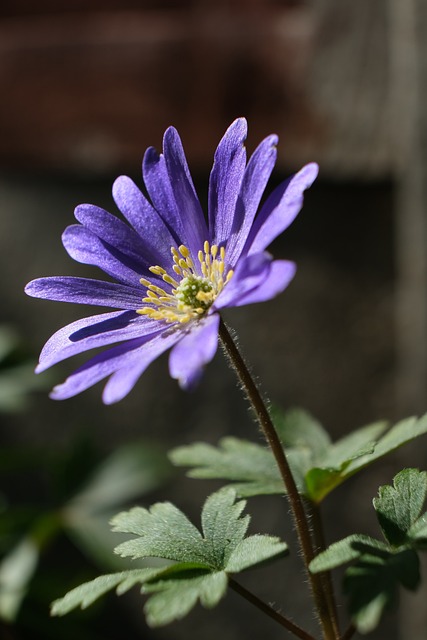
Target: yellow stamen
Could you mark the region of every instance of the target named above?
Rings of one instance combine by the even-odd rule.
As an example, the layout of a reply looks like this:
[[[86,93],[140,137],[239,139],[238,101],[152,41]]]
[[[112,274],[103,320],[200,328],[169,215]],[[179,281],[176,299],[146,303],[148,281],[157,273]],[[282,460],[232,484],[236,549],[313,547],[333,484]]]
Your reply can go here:
[[[189,249],[184,245],[180,245],[179,247],[179,251],[184,258],[188,258],[190,254]]]
[[[184,324],[201,317],[206,314],[208,310],[233,275],[233,271],[229,269],[224,280],[225,264],[225,248],[205,241],[203,245],[203,250],[199,250],[197,254],[198,263],[195,265],[189,249],[184,245],[177,247],[171,247],[172,264],[171,271],[176,277],[162,267],[156,265],[149,268],[150,272],[161,277],[164,282],[172,288],[169,289],[160,287],[145,278],[140,279],[141,284],[147,289],[143,302],[150,305],[136,311],[150,318],[167,322]]]

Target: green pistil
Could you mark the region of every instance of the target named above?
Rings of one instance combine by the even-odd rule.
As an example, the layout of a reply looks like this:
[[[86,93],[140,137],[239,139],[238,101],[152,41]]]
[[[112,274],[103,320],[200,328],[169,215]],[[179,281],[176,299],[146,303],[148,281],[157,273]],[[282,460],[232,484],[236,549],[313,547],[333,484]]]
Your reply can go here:
[[[204,311],[210,307],[214,298],[213,287],[211,283],[205,278],[198,276],[191,275],[183,278],[176,290],[176,297],[178,300],[178,305],[182,310],[186,307],[190,307],[193,309],[200,309]]]

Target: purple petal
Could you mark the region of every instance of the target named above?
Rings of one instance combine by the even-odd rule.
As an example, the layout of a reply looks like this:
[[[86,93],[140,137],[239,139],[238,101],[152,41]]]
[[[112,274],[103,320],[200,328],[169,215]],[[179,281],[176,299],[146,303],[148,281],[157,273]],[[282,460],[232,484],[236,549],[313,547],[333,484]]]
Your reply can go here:
[[[277,187],[263,205],[253,225],[244,250],[251,254],[264,250],[271,242],[289,226],[301,209],[303,202],[303,193],[305,189],[309,188],[317,176],[318,172],[318,164],[312,163],[305,166],[294,176]]]
[[[262,196],[276,161],[278,139],[276,135],[270,135],[261,142],[251,157],[245,171],[236,205],[236,210],[230,237],[227,243],[227,263],[232,267],[236,264],[249,234]]]
[[[246,152],[244,144],[247,134],[247,121],[243,118],[239,118],[230,125],[219,144],[215,153],[214,162],[210,177],[209,188],[209,204],[208,211],[209,227],[215,244],[224,244],[228,239],[231,232],[237,200],[246,164]]]
[[[77,220],[109,246],[111,252],[125,257],[124,263],[130,265],[135,271],[140,272],[146,267],[151,265],[146,255],[146,247],[141,237],[131,228],[121,220],[99,207],[87,204],[82,204],[75,208],[75,216]]]
[[[128,309],[135,310],[140,308],[142,296],[140,290],[125,285],[90,279],[67,276],[56,276],[36,279],[26,286],[25,291],[29,296],[57,301],[110,307],[124,310]]]
[[[123,378],[117,377],[107,393],[107,400],[113,402],[112,396],[120,399],[129,392],[135,382],[149,364],[164,351],[175,343],[180,337],[180,332],[170,330],[151,336],[146,336],[125,342],[99,354],[90,360],[78,369],[61,385],[56,386],[51,393],[51,398],[59,400],[66,399],[78,394],[110,375],[121,370]],[[132,386],[130,380],[134,381]]]
[[[36,372],[39,373],[65,359],[94,348],[106,346],[118,342],[156,333],[164,329],[164,324],[147,318],[132,311],[118,311],[84,318],[74,322],[56,332],[48,341],[42,350]]]
[[[171,246],[176,244],[165,223],[157,212],[148,201],[134,182],[128,176],[121,176],[113,183],[113,196],[118,207],[123,214],[143,239],[145,248],[145,256],[151,265],[168,265],[171,261],[171,254],[170,250]]]
[[[233,276],[213,304],[213,309],[219,309],[230,306],[235,306],[235,301],[240,299],[244,295],[248,294],[253,290],[261,286],[268,277],[272,262],[271,254],[265,253],[254,254],[245,258],[240,260]]]
[[[176,210],[176,204],[171,187],[164,156],[158,154],[155,148],[151,147],[146,150],[143,161],[143,178],[149,196],[155,208],[166,223],[175,240],[176,246],[181,243],[180,238],[183,238],[183,227],[180,213]]]
[[[109,379],[104,389],[103,396],[103,402],[106,404],[111,404],[119,401],[125,397],[132,389],[141,375],[152,362],[163,353],[177,342],[181,338],[182,332],[179,330],[169,330],[157,335],[151,340],[145,343],[138,358],[129,367],[129,363],[117,370]]]
[[[126,366],[132,366],[144,349],[145,343],[147,339],[143,337],[126,342],[103,352],[97,355],[79,368],[72,374],[60,385],[55,386],[50,395],[51,399],[61,400],[69,398],[89,388],[121,367]]]
[[[296,271],[296,266],[293,262],[282,260],[274,260],[271,264],[269,273],[261,284],[253,289],[248,294],[243,294],[240,298],[236,298],[233,302],[233,306],[241,306],[254,303],[263,302],[272,298],[279,294],[287,287],[294,276]]]
[[[62,241],[65,248],[69,255],[78,262],[95,266],[101,269],[106,273],[120,282],[137,285],[142,274],[147,272],[147,269],[141,267],[136,271],[129,263],[126,257],[118,252],[113,256],[114,249],[101,240],[91,231],[79,224],[67,227],[62,235]]]
[[[172,350],[169,359],[169,370],[172,377],[178,380],[182,389],[190,389],[200,377],[204,365],[211,361],[216,352],[218,343],[218,330],[220,317],[219,314],[214,314],[197,322],[195,325],[191,326],[189,331],[176,345]]]
[[[208,239],[208,232],[202,209],[193,184],[181,140],[178,133],[174,127],[169,127],[165,133],[163,142],[164,156],[171,186],[176,205],[177,215],[181,218],[184,236],[182,241],[196,256],[198,251],[203,245],[204,241]]]

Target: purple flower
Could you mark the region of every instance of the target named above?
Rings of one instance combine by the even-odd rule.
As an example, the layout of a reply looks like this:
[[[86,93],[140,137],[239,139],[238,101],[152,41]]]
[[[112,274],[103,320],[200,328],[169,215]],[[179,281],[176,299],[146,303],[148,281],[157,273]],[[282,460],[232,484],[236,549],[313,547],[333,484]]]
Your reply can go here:
[[[117,402],[129,393],[148,365],[162,353],[170,348],[169,371],[183,388],[189,388],[197,382],[205,366],[216,353],[221,309],[268,300],[285,289],[295,273],[295,263],[274,259],[264,250],[293,220],[302,206],[303,191],[311,185],[318,172],[317,164],[310,164],[275,189],[256,213],[276,159],[277,136],[272,135],[263,140],[246,164],[245,140],[247,131],[246,121],[242,118],[233,122],[218,145],[210,177],[207,221],[204,216],[194,188],[179,135],[173,127],[168,128],[164,135],[163,154],[159,155],[152,147],[147,150],[143,162],[143,177],[149,201],[130,178],[121,175],[113,184],[113,197],[128,224],[97,206],[85,204],[76,207],[75,216],[79,223],[66,228],[62,238],[65,249],[78,262],[98,266],[116,282],[74,277],[47,277],[31,281],[26,288],[26,294],[38,298],[108,307],[117,310],[81,319],[61,329],[53,335],[42,350],[36,372],[40,372],[69,357],[99,347],[112,347],[100,352],[79,368],[62,384],[55,387],[50,397],[66,400],[108,377],[102,400],[108,404]]]

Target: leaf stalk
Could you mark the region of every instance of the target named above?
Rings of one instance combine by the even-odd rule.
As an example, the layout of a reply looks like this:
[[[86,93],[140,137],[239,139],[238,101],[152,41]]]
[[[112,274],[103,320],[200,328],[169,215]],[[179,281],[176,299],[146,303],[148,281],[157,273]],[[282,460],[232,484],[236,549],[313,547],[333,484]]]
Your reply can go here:
[[[229,585],[233,590],[274,620],[289,631],[295,636],[303,640],[315,640],[315,638],[303,629],[277,611],[268,604],[263,601],[232,578],[229,576]]]

